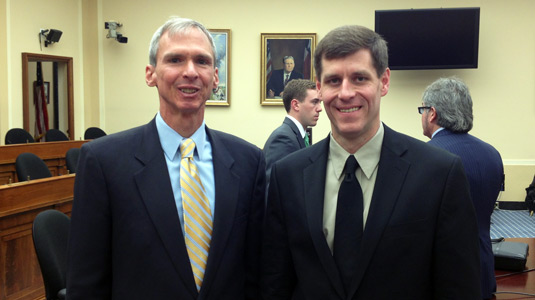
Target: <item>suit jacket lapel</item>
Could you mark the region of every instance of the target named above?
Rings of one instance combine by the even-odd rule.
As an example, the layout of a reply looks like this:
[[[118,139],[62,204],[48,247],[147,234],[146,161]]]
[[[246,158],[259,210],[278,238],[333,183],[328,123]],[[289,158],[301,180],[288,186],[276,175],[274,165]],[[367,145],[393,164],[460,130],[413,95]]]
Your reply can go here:
[[[349,300],[354,296],[378,244],[379,240],[389,221],[391,214],[396,203],[410,165],[410,163],[401,157],[407,149],[407,145],[400,139],[400,135],[396,133],[385,125],[385,130],[378,171],[371,203],[363,235],[361,251],[359,258],[359,267],[352,283],[349,293]]]
[[[190,292],[192,296],[196,298],[197,292],[190,265],[182,232],[172,189],[163,152],[161,148],[156,126],[154,120],[144,127],[143,132],[138,148],[135,153],[136,158],[145,166],[133,175],[142,199],[160,237],[177,272]]]
[[[238,197],[240,182],[240,177],[233,172],[234,157],[231,149],[227,149],[226,145],[222,142],[217,132],[207,128],[206,130],[212,146],[212,152],[214,169],[215,187],[215,204],[212,236],[209,255],[201,292],[201,297],[208,291],[216,276],[232,227],[234,223],[236,207],[238,202]]]
[[[286,117],[285,118],[283,122],[283,123],[287,124],[292,130],[294,133],[301,149],[304,148],[305,148],[304,138],[301,137],[301,134],[295,123],[290,119]]]
[[[326,240],[323,230],[323,217],[324,197],[327,160],[329,152],[329,136],[310,148],[309,157],[311,164],[303,170],[304,186],[304,203],[307,216],[309,231],[319,258],[331,282],[341,297],[344,295],[344,290],[340,276],[335,262]]]

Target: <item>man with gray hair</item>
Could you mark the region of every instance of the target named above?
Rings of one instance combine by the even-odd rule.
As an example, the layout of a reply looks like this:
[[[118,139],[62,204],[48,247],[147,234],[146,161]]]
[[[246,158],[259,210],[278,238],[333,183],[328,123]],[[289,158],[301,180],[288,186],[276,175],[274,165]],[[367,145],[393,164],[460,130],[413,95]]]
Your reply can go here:
[[[429,144],[445,149],[461,158],[469,182],[472,201],[475,208],[478,223],[480,256],[481,280],[482,299],[491,299],[496,289],[496,281],[494,273],[494,258],[490,236],[491,215],[504,179],[503,163],[499,152],[491,145],[469,134],[473,126],[472,100],[467,85],[458,78],[451,78],[440,78],[428,86],[423,94],[422,106],[417,109],[422,115],[422,125],[424,135],[430,138]]]
[[[329,136],[309,147],[293,153],[275,163],[272,168],[268,198],[262,257],[261,287],[263,299],[276,300],[361,300],[406,299],[417,300],[446,299],[469,300],[480,299],[479,278],[479,256],[476,219],[461,161],[457,156],[390,129],[380,121],[380,103],[389,90],[390,78],[386,41],[371,29],[355,25],[339,27],[331,31],[319,42],[314,56],[318,93],[331,124],[331,132]]]
[[[67,299],[131,300],[162,299],[248,300],[259,299],[258,278],[261,232],[265,203],[265,158],[259,148],[236,137],[207,127],[204,118],[205,105],[218,81],[218,70],[215,64],[216,53],[211,35],[202,24],[189,19],[172,18],[155,32],[150,45],[149,63],[146,67],[145,79],[148,86],[157,88],[159,97],[159,111],[148,124],[107,136],[83,145],[76,175],[68,256],[67,287]]]

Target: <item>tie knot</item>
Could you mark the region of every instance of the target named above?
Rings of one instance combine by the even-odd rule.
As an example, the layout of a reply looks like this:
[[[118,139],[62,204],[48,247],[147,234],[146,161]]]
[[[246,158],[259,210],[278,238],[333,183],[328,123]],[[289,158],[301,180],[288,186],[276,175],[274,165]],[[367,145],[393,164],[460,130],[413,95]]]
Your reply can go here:
[[[193,156],[194,151],[195,147],[195,142],[190,138],[188,138],[183,141],[180,147],[182,158],[192,158]]]
[[[347,159],[345,164],[343,173],[345,176],[345,180],[351,180],[353,177],[358,167],[358,163],[354,155],[350,155]]]

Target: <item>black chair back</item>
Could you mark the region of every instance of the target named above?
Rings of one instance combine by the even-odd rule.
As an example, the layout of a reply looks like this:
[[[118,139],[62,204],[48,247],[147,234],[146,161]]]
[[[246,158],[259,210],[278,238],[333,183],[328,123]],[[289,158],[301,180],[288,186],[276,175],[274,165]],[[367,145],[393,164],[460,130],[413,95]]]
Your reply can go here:
[[[45,140],[46,142],[59,141],[68,141],[69,139],[65,133],[58,129],[50,129],[46,132],[45,136]]]
[[[97,127],[91,127],[87,128],[84,134],[84,139],[94,139],[108,135],[103,130]]]
[[[66,166],[70,174],[75,173],[76,173],[77,163],[78,165],[78,160],[80,152],[80,148],[70,148],[66,153],[65,159],[66,161]]]
[[[15,166],[17,174],[18,181],[25,181],[43,178],[51,177],[52,175],[49,169],[44,161],[35,154],[26,152],[18,155],[15,162]]]
[[[5,145],[13,144],[34,143],[35,141],[31,134],[25,130],[21,128],[13,128],[7,131],[5,138]]]
[[[70,222],[70,218],[65,214],[57,210],[51,209],[40,212],[34,220],[33,225],[33,233],[32,233],[35,250],[40,267],[44,283],[46,296],[46,300],[58,299],[58,293],[65,295],[67,264],[67,250]]]

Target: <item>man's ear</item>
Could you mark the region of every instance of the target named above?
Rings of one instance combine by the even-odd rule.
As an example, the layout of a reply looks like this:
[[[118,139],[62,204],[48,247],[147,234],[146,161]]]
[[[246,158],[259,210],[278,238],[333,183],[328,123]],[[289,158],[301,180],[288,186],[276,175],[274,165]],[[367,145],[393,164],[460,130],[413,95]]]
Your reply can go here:
[[[218,68],[215,68],[214,77],[213,85],[213,89],[216,89],[218,87],[219,83],[219,72]]]
[[[146,73],[145,75],[146,83],[149,87],[153,87],[157,85],[156,82],[156,78],[157,76],[155,71],[155,67],[149,64],[146,67]]]
[[[390,83],[390,69],[388,68],[387,67],[385,71],[383,74],[380,79],[381,83],[381,96],[385,96],[388,92]]]
[[[435,108],[433,107],[431,107],[428,111],[427,115],[429,122],[431,122],[437,120],[437,113]]]
[[[291,107],[293,110],[298,112],[300,110],[299,105],[300,104],[299,100],[294,98],[294,99],[291,100]]]

